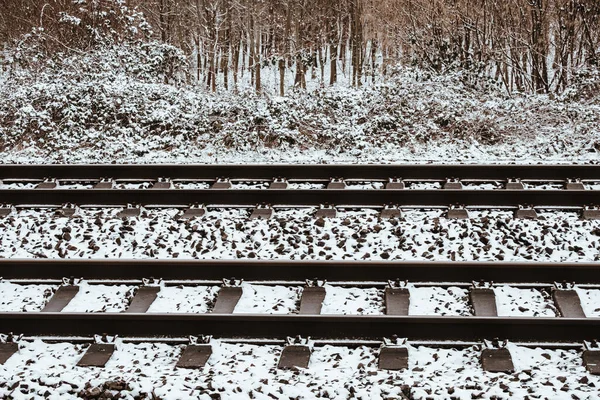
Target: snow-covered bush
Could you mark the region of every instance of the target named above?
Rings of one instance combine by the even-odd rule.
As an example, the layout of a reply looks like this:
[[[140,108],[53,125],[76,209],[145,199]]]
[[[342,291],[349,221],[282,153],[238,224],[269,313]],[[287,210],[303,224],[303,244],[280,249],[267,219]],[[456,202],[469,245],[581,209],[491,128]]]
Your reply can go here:
[[[591,102],[600,103],[600,70],[596,69],[583,69],[574,74],[571,85],[566,89],[562,96],[564,99],[574,101],[583,101],[587,100]]]
[[[24,35],[13,44],[13,53],[12,62],[22,67],[32,68],[37,62],[50,58],[60,59],[64,54],[79,53],[116,43],[147,39],[152,32],[142,13],[127,6],[126,0],[67,0],[63,1],[52,0],[29,6],[29,14],[36,17],[28,23],[32,24],[32,31]]]
[[[117,76],[126,75],[144,82],[177,82],[183,79],[183,71],[186,61],[185,57],[180,49],[170,45],[155,41],[140,42],[126,42],[119,44],[107,44],[89,51],[65,53],[47,58],[30,55],[26,56],[36,65],[26,65],[21,62],[16,63],[14,56],[9,57],[9,77],[24,84],[34,81],[77,80],[77,81],[110,80]],[[15,55],[22,50],[13,50]]]
[[[124,74],[149,82],[160,82],[171,81],[182,78],[183,65],[187,62],[182,51],[174,46],[151,40],[151,30],[142,13],[129,8],[123,0],[69,0],[59,5],[43,8],[39,25],[10,45],[3,55],[10,75],[13,79],[22,79],[24,85],[30,81],[113,79],[114,75]]]
[[[385,84],[357,89],[336,86],[309,93],[301,90],[290,91],[287,97],[269,97],[251,92],[210,93],[196,87],[163,83],[146,64],[138,64],[141,74],[131,70],[133,64],[124,63],[121,69],[99,68],[95,74],[91,65],[99,54],[76,61],[92,60],[86,74],[78,75],[69,70],[44,72],[35,79],[11,78],[0,83],[0,145],[5,151],[34,145],[45,151],[62,151],[84,147],[98,148],[97,156],[113,157],[115,143],[134,152],[168,149],[191,143],[199,147],[212,146],[243,151],[261,148],[298,149],[320,149],[342,153],[377,146],[409,146],[416,143],[444,143],[461,142],[494,145],[530,137],[575,131],[589,137],[589,148],[593,150],[600,120],[599,106],[550,99],[546,96],[533,95],[508,97],[500,91],[482,91],[464,84],[460,75],[431,75],[413,70],[403,70]],[[117,50],[126,54],[129,48],[125,46]],[[144,150],[137,149],[136,143],[144,143]]]

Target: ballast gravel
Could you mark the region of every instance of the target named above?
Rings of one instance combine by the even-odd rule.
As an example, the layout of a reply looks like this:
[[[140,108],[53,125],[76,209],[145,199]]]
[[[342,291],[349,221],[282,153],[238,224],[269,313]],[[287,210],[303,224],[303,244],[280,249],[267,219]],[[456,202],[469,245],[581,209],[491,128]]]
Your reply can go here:
[[[117,216],[119,209],[80,209],[74,218],[61,217],[52,210],[18,210],[0,220],[0,258],[153,258],[339,260],[524,261],[600,261],[600,220],[581,220],[576,212],[540,211],[538,220],[516,220],[510,211],[472,211],[468,220],[446,219],[444,210],[403,210],[402,217],[397,219],[380,219],[376,210],[339,210],[337,218],[314,218],[315,208],[276,209],[273,218],[267,220],[249,219],[250,209],[209,209],[205,215],[191,220],[176,220],[179,209],[143,209],[140,217],[122,219]]]

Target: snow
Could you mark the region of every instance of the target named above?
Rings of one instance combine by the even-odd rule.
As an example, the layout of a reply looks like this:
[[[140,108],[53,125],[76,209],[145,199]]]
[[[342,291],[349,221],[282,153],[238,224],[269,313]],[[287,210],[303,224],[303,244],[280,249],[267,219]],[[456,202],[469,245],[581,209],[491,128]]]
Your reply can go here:
[[[210,184],[205,182],[178,182],[174,185],[178,188],[191,190],[189,189],[208,189],[210,186]]]
[[[563,190],[564,188],[564,184],[560,183],[537,183],[525,182],[524,184],[524,188],[526,189],[539,190]]]
[[[232,189],[268,189],[269,186],[269,182],[236,182],[232,183]]]
[[[209,311],[211,307],[215,302],[218,294],[219,286],[165,286],[163,285],[156,298],[147,311],[149,313],[205,313]]]
[[[504,184],[499,182],[491,182],[489,183],[467,183],[463,184],[463,188],[466,190],[493,190],[504,189]]]
[[[39,184],[37,183],[2,183],[4,184],[0,184],[0,188],[3,189],[14,189],[12,190],[19,189],[33,189]]]
[[[40,311],[52,295],[55,288],[54,286],[41,284],[35,285],[22,285],[0,280],[0,312],[23,312]]]
[[[152,186],[152,182],[123,182],[115,185],[116,190],[117,189],[147,189],[151,187]]]
[[[326,185],[327,184],[317,183],[297,182],[289,182],[288,185],[288,189],[302,189],[306,190],[311,189],[325,189]]]
[[[581,399],[596,399],[600,377],[587,374],[581,363],[581,353],[573,350],[530,349],[508,343],[517,372],[511,374],[487,373],[481,369],[479,360],[480,348],[451,349],[409,345],[409,368],[404,371],[378,371],[377,366],[378,349],[362,346],[351,348],[340,345],[315,346],[308,369],[295,371],[276,369],[282,346],[225,343],[218,340],[213,340],[213,352],[206,366],[200,370],[173,369],[182,350],[182,346],[162,343],[126,343],[117,339],[115,352],[104,369],[75,367],[88,345],[63,343],[49,344],[36,339],[32,342],[21,342],[19,351],[0,367],[0,398],[9,395],[16,400],[43,397],[47,391],[53,398],[74,399],[82,392],[97,387],[128,399],[154,395],[163,399],[184,399],[189,398],[210,399],[209,395],[224,399],[317,398],[346,399],[350,397],[368,399],[401,397],[403,393],[415,399],[440,398],[509,398],[524,398],[534,393],[542,398],[571,399],[573,395]]]
[[[295,312],[299,309],[299,305],[301,293],[301,288],[297,287],[253,285],[242,283],[242,295],[233,312],[236,313],[254,313],[277,314],[289,314]]]
[[[94,186],[94,184],[74,183],[65,183],[59,182],[58,188],[63,189],[92,189]]]
[[[385,185],[385,183],[381,182],[347,182],[346,184],[348,189],[356,190],[383,189]]]
[[[472,315],[471,308],[469,304],[468,290],[457,287],[440,288],[442,287],[416,287],[409,285],[410,296],[409,315],[427,315],[450,316],[468,316]]]
[[[442,184],[439,182],[406,182],[405,187],[407,188],[405,189],[420,190],[425,190],[442,189]]]
[[[63,308],[62,312],[120,312],[125,311],[132,296],[134,287],[125,285],[111,285],[89,284],[86,282],[81,282],[79,291],[67,305]]]
[[[368,288],[347,288],[329,285],[325,285],[326,295],[322,305],[321,314],[366,315],[383,315],[385,310],[383,300],[384,294],[382,289]]]
[[[506,285],[494,287],[498,315],[501,316],[556,317],[557,315],[556,309],[549,294],[543,295],[538,289],[524,289],[516,288]]]
[[[580,299],[581,305],[586,317],[600,317],[600,289],[585,289],[578,287],[574,287]]]

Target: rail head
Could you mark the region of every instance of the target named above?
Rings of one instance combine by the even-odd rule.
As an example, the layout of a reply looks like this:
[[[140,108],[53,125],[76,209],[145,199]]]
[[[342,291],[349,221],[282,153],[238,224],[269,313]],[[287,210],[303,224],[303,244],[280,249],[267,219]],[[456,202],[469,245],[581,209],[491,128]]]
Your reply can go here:
[[[497,337],[513,341],[560,342],[587,341],[596,339],[600,326],[600,318],[590,318],[472,317],[392,316],[265,315],[249,314],[179,314],[93,313],[0,313],[0,325],[25,335],[61,335],[88,336],[101,332],[123,336],[181,336],[203,334],[219,337],[272,338],[282,339],[291,336],[308,336],[318,339],[379,339],[395,335],[412,340],[450,340],[473,341]]]
[[[301,281],[316,277],[330,281],[384,281],[400,279],[412,282],[457,282],[490,281],[498,283],[509,283],[516,282],[533,284],[543,282],[576,282],[580,284],[600,284],[600,263],[485,262],[397,261],[355,261],[333,260],[321,261],[281,260],[184,260],[180,259],[164,260],[141,259],[137,260],[75,259],[0,259],[0,275],[5,279],[60,279],[73,276],[91,280],[140,279],[152,276],[168,280],[208,280],[219,281],[226,277],[235,277],[239,279],[261,281]]]
[[[227,177],[233,179],[261,180],[282,177],[289,179],[329,179],[333,177],[343,177],[347,179],[385,180],[395,177],[401,177],[405,179],[424,179],[443,180],[447,178],[502,180],[515,177],[522,179],[563,180],[571,178],[600,180],[600,165],[594,164],[569,165],[549,164],[526,165],[504,164],[336,164],[309,165],[305,164],[227,164],[216,165],[189,164],[185,165],[165,164],[47,164],[43,165],[37,164],[0,164],[0,179],[42,179],[49,176],[59,179],[97,179],[101,177],[111,177],[115,179],[155,179],[166,176],[172,179],[215,179],[215,177]]]

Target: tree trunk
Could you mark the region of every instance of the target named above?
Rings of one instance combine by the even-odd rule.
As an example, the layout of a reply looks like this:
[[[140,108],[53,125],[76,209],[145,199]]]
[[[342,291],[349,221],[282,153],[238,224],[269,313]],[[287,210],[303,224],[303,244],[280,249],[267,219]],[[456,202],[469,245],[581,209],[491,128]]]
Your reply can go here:
[[[337,43],[332,43],[330,46],[330,85],[336,84],[337,80]]]
[[[532,85],[534,91],[540,93],[548,91],[548,80],[546,56],[547,56],[547,33],[544,25],[545,14],[543,4],[544,0],[533,0],[531,3],[531,19],[532,23],[531,32],[531,48],[532,72]]]

